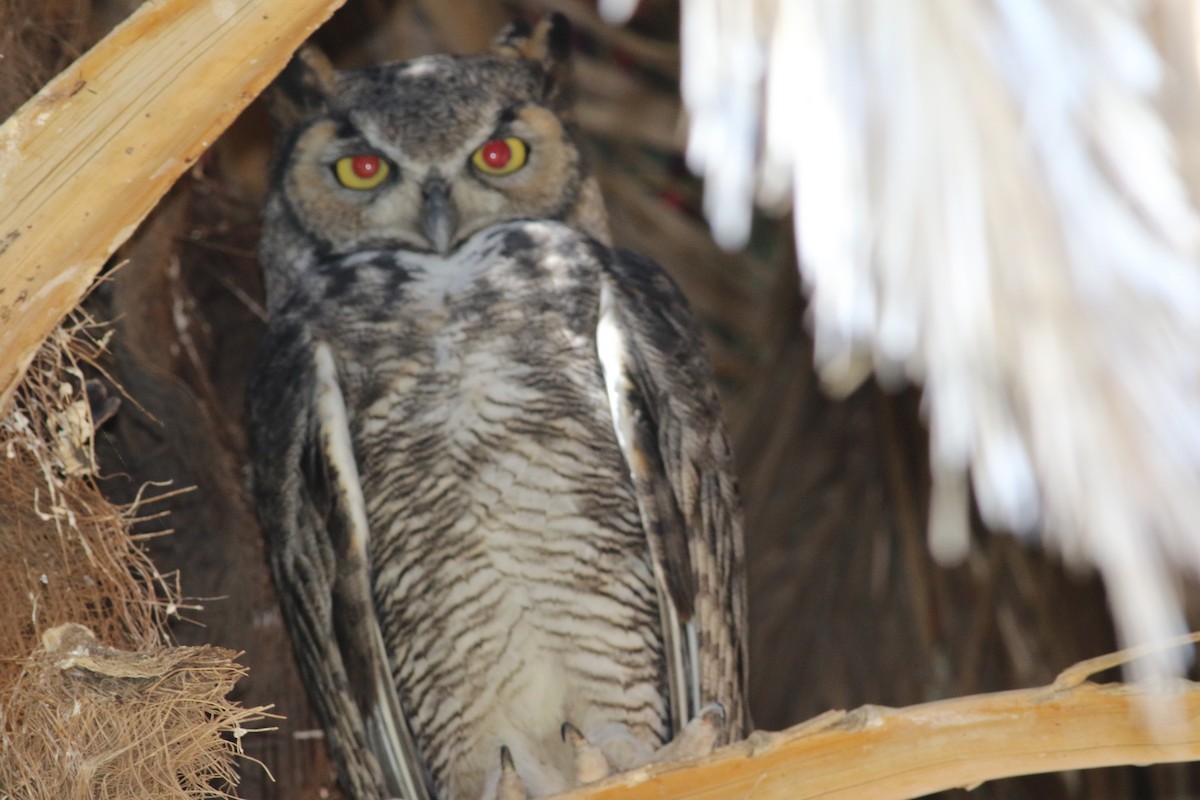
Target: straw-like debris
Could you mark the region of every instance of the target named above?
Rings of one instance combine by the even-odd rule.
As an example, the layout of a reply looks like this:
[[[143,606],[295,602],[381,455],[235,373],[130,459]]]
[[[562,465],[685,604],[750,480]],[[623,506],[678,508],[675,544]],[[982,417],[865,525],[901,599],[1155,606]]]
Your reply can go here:
[[[102,646],[86,626],[70,623],[50,629],[42,636],[43,646],[26,661],[23,671],[6,698],[0,722],[0,784],[8,795],[33,800],[71,798],[117,799],[140,798],[145,800],[223,797],[238,783],[231,758],[240,754],[245,725],[262,717],[263,708],[245,709],[225,699],[244,670],[233,661],[234,652],[214,647],[165,647],[136,652]]]
[[[86,334],[86,324],[79,322],[57,329],[42,347],[0,425],[0,606],[7,612],[0,616],[0,693],[15,679],[22,658],[35,648],[46,628],[69,621],[89,625],[105,643],[136,648],[162,644],[161,625],[174,600],[172,589],[129,535],[124,511],[104,498],[92,479],[92,402],[99,408],[111,408],[114,398],[89,400],[80,361],[93,358],[104,344]]]
[[[240,755],[245,723],[262,718],[263,708],[243,708],[225,698],[245,670],[233,661],[234,652],[210,647],[169,647],[162,626],[177,604],[177,591],[153,566],[127,529],[132,511],[106,501],[93,481],[93,414],[110,414],[116,402],[85,377],[81,364],[95,360],[104,346],[84,320],[57,329],[39,351],[0,426],[0,609],[0,710],[0,797],[34,800],[68,798],[170,798],[225,797],[237,783],[233,757]]]

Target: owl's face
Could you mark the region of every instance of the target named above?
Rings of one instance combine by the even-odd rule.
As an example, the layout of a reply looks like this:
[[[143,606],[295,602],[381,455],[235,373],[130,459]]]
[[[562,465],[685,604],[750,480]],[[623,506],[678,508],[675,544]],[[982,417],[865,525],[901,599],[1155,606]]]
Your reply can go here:
[[[565,42],[554,42],[555,31],[512,28],[502,36],[493,54],[467,57],[435,56],[355,71],[333,72],[316,52],[306,53],[292,73],[300,92],[293,92],[287,140],[274,190],[301,230],[329,254],[346,253],[365,248],[390,247],[446,254],[482,228],[507,220],[549,218],[578,223],[585,230],[604,223],[598,197],[584,173],[574,135],[564,119],[558,67],[565,54]]]

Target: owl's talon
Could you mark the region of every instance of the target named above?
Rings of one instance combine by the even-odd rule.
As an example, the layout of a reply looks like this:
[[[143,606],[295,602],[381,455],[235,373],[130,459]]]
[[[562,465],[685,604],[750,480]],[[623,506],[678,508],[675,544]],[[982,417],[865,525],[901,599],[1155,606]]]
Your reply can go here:
[[[711,754],[725,727],[727,716],[724,706],[717,701],[702,708],[694,719],[688,722],[673,740],[657,750],[652,761],[661,762],[701,757]]]
[[[589,741],[577,727],[569,722],[564,722],[560,729],[563,740],[571,745],[573,751],[575,778],[581,784],[588,784],[609,776],[613,770],[609,760],[601,749]]]
[[[701,709],[697,719],[705,720],[706,723],[718,729],[724,728],[727,718],[727,713],[723,704],[718,701],[715,701]]]
[[[515,765],[510,749],[505,745],[500,747],[501,770],[496,795],[496,800],[528,800],[529,796],[523,781],[516,770]]]

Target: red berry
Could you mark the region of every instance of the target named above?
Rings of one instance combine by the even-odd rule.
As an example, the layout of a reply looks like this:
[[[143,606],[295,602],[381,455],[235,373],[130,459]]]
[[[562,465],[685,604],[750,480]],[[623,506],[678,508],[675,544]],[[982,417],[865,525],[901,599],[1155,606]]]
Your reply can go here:
[[[368,179],[374,177],[379,173],[382,163],[380,157],[375,155],[357,155],[352,158],[351,167],[354,174],[361,179]]]
[[[481,149],[481,154],[483,162],[493,169],[502,169],[512,159],[512,151],[509,145],[503,140],[495,139],[485,143]]]

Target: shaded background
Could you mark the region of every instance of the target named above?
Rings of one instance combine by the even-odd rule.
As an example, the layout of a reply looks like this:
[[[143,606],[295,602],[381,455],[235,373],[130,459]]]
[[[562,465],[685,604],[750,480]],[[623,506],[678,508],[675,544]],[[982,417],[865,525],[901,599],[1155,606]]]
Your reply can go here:
[[[865,704],[906,705],[944,697],[1047,683],[1064,666],[1114,648],[1101,586],[1091,574],[1068,574],[1058,563],[1006,536],[976,533],[969,559],[955,570],[934,566],[924,545],[928,490],[926,438],[915,390],[887,394],[871,383],[837,403],[821,393],[814,373],[789,220],[759,219],[747,251],[727,254],[713,244],[698,211],[700,188],[681,163],[683,132],[678,96],[678,8],[675,0],[645,0],[629,29],[609,29],[582,0],[352,0],[315,39],[343,67],[436,52],[478,52],[508,19],[560,10],[576,23],[578,121],[590,136],[617,243],[652,255],[678,280],[708,332],[735,447],[746,514],[751,620],[751,701],[757,727],[776,730],[828,710]],[[187,605],[172,632],[180,643],[214,643],[242,651],[250,673],[235,690],[245,705],[275,703],[279,729],[246,737],[245,750],[271,771],[246,763],[240,795],[250,799],[338,796],[280,621],[249,496],[241,393],[263,322],[262,289],[255,251],[273,131],[260,101],[251,107],[178,185],[111,265],[89,301],[90,311],[113,326],[111,371],[129,396],[97,438],[108,494],[126,503],[149,481],[196,489],[145,507],[170,516],[146,524],[173,532],[148,544],[160,571],[177,570]],[[0,61],[2,116],[138,4],[120,0],[2,0],[0,53],[28,48],[32,62]],[[971,796],[995,798],[1169,798],[1186,796],[1198,788],[1187,768],[1165,767],[1044,776],[989,784]]]

